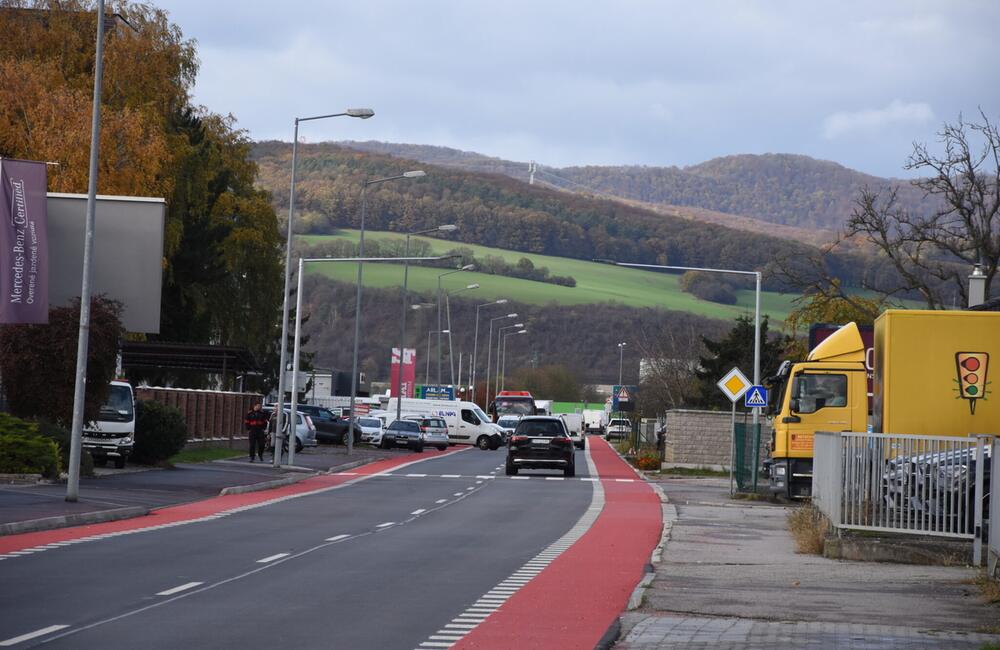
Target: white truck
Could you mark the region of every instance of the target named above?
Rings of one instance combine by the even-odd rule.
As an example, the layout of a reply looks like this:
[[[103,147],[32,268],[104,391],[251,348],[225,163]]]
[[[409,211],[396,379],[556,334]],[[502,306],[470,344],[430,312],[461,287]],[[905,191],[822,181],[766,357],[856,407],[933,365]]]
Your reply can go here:
[[[135,425],[135,401],[132,386],[126,381],[112,381],[108,398],[102,406],[96,421],[86,423],[82,435],[82,448],[90,453],[96,465],[105,465],[109,459],[113,459],[116,468],[124,468],[128,457],[131,453],[134,445]]]
[[[592,433],[600,435],[604,433],[608,420],[607,413],[602,409],[588,409],[583,411],[584,425],[587,433]]]
[[[582,413],[563,413],[558,416],[562,419],[568,430],[575,446],[580,449],[585,449],[585,440],[584,417]]]
[[[449,444],[465,444],[474,445],[482,449],[498,449],[503,440],[503,429],[495,423],[472,401],[402,398],[402,414],[432,415],[442,417],[448,425]],[[390,398],[385,408],[389,415],[388,422],[395,420],[398,398]]]

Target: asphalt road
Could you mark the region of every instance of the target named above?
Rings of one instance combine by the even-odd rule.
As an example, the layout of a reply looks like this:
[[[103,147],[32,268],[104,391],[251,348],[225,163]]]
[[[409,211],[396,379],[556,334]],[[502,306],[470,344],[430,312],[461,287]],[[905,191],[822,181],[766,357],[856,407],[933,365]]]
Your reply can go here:
[[[503,477],[503,453],[467,449],[334,489],[240,512],[223,518],[61,547],[0,561],[0,647],[113,648],[416,648],[440,631],[477,600],[572,528],[591,504],[595,483],[588,481],[585,454],[577,450],[577,479],[545,480],[562,476],[554,472],[522,471],[530,480]],[[553,607],[559,607],[568,595],[554,595]],[[14,643],[9,642],[38,631],[46,633]]]

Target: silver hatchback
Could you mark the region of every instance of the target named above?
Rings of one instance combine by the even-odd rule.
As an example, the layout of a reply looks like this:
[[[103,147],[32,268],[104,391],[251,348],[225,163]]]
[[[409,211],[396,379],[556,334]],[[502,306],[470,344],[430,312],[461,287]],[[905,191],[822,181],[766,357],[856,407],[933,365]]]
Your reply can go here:
[[[404,419],[415,421],[419,424],[423,439],[425,445],[435,447],[439,450],[443,451],[449,446],[447,422],[442,418],[434,416],[406,416]]]

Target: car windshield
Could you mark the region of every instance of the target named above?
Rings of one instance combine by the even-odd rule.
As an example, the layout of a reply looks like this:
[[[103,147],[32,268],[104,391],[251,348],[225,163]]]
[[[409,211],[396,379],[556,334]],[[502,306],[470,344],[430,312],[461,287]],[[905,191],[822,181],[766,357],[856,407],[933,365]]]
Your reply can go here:
[[[506,428],[515,428],[518,422],[518,418],[503,417],[498,420],[497,423],[500,426]]]
[[[381,421],[375,418],[360,418],[358,423],[362,426],[369,427],[381,427]]]
[[[102,421],[111,421],[126,422],[132,420],[133,416],[133,409],[132,392],[128,387],[119,385],[112,385],[107,401],[101,407],[98,419]]]
[[[424,426],[434,427],[439,428],[445,428],[446,426],[445,422],[441,419],[435,418],[424,419]]]
[[[522,435],[540,437],[553,437],[565,435],[565,431],[563,426],[560,422],[551,420],[529,420],[527,421],[521,421],[518,425],[515,432],[518,435]]]

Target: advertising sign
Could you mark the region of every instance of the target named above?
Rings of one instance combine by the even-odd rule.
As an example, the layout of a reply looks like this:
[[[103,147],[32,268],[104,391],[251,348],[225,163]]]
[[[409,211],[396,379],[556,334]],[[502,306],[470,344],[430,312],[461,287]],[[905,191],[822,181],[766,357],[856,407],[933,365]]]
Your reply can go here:
[[[426,385],[421,387],[422,391],[420,397],[424,399],[431,399],[454,400],[454,388],[451,386],[444,386]]]
[[[390,396],[397,397],[401,396],[407,398],[412,398],[414,393],[416,370],[416,350],[412,348],[404,348],[403,352],[402,375],[402,387],[400,390],[400,359],[399,348],[392,348],[391,365],[391,377]]]
[[[0,323],[42,324],[48,322],[48,279],[49,271],[47,202],[46,195],[47,176],[45,163],[10,159],[0,159],[0,285]],[[79,272],[76,277],[79,284]]]

